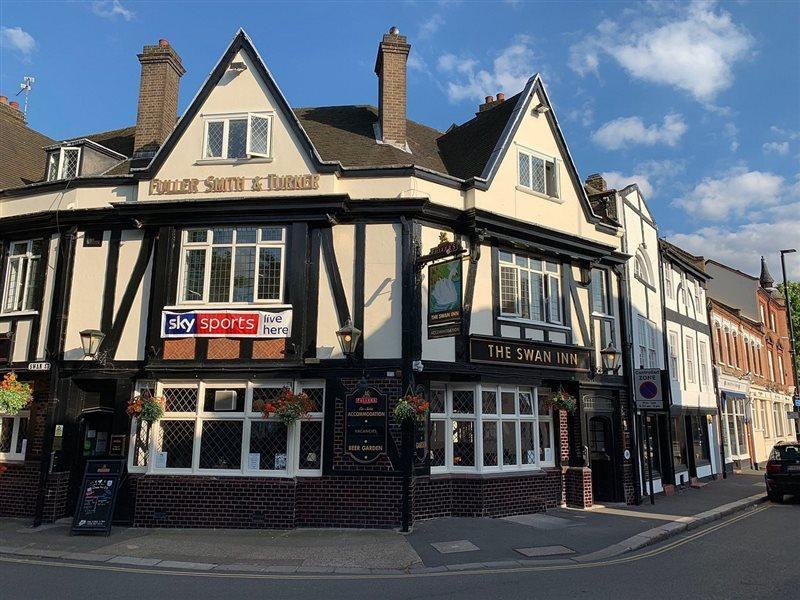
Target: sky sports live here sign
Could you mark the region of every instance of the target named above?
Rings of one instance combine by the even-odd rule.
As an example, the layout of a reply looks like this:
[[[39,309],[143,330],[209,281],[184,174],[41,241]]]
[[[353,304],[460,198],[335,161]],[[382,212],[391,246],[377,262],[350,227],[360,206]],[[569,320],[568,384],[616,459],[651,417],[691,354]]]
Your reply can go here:
[[[634,371],[635,391],[635,398],[637,410],[660,410],[664,409],[664,399],[662,374],[660,369],[639,369]]]
[[[161,338],[214,337],[279,338],[290,338],[292,323],[292,308],[287,310],[273,312],[261,311],[207,311],[203,310],[184,312],[162,311]]]

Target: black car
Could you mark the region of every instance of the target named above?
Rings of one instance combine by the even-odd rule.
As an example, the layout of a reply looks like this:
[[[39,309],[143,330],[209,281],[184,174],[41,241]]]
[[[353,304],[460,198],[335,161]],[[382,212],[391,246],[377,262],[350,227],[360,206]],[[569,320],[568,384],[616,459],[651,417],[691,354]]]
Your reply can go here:
[[[774,446],[767,463],[765,477],[768,499],[774,502],[782,502],[784,494],[800,494],[800,442],[780,442]]]

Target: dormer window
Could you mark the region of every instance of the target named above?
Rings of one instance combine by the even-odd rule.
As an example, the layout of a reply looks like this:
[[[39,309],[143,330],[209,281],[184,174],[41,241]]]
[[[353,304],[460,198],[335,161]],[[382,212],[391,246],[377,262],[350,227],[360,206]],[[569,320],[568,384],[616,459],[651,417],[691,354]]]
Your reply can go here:
[[[272,115],[264,113],[243,113],[235,115],[212,116],[206,117],[202,158],[208,160],[237,160],[255,157],[266,158],[271,157],[271,132]]]
[[[50,152],[48,158],[47,177],[47,181],[52,181],[64,179],[73,179],[77,177],[80,157],[80,147],[63,147]]]
[[[529,149],[522,148],[518,149],[518,186],[524,190],[529,191],[552,198],[559,198],[559,187],[556,158],[546,156]]]

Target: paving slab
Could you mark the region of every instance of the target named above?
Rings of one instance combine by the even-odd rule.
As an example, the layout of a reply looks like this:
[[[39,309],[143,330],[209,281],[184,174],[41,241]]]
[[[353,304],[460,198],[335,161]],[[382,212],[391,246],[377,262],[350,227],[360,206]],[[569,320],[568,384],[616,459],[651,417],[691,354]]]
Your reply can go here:
[[[218,564],[213,567],[213,571],[222,571],[245,572],[263,572],[265,567],[253,564],[232,563],[230,564]]]
[[[524,525],[543,530],[556,530],[571,527],[581,526],[583,524],[574,520],[541,513],[505,517],[501,520],[513,523]]]
[[[468,540],[455,540],[457,541],[439,542],[430,543],[439,553],[446,554],[466,552],[478,551],[480,548]]]
[[[68,560],[87,562],[105,562],[115,557],[113,556],[115,555],[99,554],[88,552],[69,552],[64,554],[63,554],[61,558]]]
[[[554,546],[542,546],[538,547],[516,548],[515,551],[523,555],[531,558],[536,557],[542,557],[569,554],[575,554],[575,551],[562,545],[556,545]]]

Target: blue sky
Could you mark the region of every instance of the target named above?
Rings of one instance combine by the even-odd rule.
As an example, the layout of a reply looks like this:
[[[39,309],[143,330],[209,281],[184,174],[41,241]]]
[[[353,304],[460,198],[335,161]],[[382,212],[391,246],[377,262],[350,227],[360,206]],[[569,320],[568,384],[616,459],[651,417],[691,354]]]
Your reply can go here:
[[[247,30],[293,106],[376,103],[377,86],[373,70],[377,42],[390,25],[397,25],[413,45],[409,66],[409,118],[443,129],[471,118],[482,96],[502,91],[512,96],[533,72],[542,72],[581,176],[600,171],[617,187],[636,181],[644,191],[664,235],[684,247],[755,274],[760,254],[768,254],[774,275],[779,275],[778,249],[800,244],[800,2],[665,3],[577,2],[401,2],[397,3],[299,2],[17,2],[6,0],[1,7],[0,91],[12,97],[25,74],[37,77],[28,116],[32,126],[56,139],[130,125],[135,119],[139,67],[136,55],[143,45],[165,36],[179,52],[188,71],[181,81],[181,111],[185,108],[240,25]],[[800,278],[800,254],[789,259],[792,277]]]

